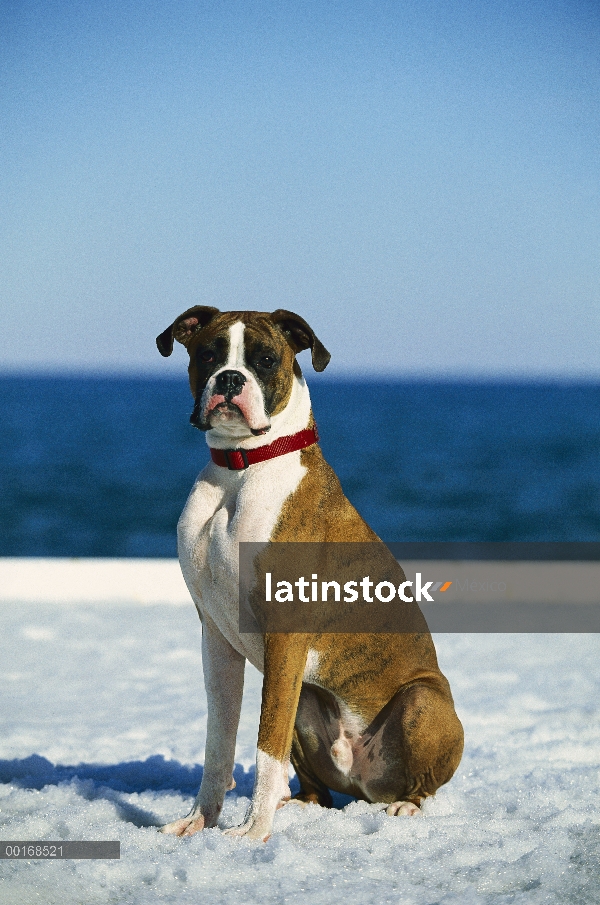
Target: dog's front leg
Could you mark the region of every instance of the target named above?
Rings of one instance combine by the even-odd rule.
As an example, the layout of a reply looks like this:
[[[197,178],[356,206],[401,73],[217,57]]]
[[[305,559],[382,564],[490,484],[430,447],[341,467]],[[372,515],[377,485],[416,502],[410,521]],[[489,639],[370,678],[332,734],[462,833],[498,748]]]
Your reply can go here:
[[[266,634],[265,642],[264,675],[255,780],[252,802],[244,824],[226,831],[228,835],[246,835],[250,838],[266,841],[271,833],[274,814],[281,801],[290,798],[287,770],[294,726],[308,649],[308,636],[296,634]]]
[[[243,691],[245,658],[232,647],[208,617],[204,616],[202,631],[203,668],[208,708],[205,760],[202,782],[194,806],[187,816],[164,826],[161,831],[181,836],[190,836],[202,829],[215,826],[222,808],[225,792],[234,787],[232,775],[234,764],[236,738],[239,721]]]

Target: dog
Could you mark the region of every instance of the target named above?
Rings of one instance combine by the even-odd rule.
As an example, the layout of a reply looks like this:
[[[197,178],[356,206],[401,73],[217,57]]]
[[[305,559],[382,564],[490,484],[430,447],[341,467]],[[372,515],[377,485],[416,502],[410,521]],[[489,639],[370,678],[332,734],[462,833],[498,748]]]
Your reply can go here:
[[[324,371],[331,357],[306,321],[292,312],[223,312],[211,306],[196,306],[182,313],[157,339],[158,350],[167,358],[176,339],[189,353],[189,380],[195,406],[190,421],[206,435],[212,458],[194,484],[178,524],[178,551],[182,572],[201,619],[203,666],[208,705],[205,763],[200,789],[190,814],[161,828],[163,832],[185,837],[217,824],[226,792],[235,786],[232,775],[246,658],[264,675],[254,790],[244,823],[225,832],[264,841],[270,837],[275,811],[291,799],[288,777],[290,760],[300,783],[297,802],[332,806],[331,790],[381,804],[390,816],[416,814],[422,802],[453,776],[463,753],[463,729],[455,711],[449,684],[439,669],[430,631],[391,633],[240,633],[238,600],[238,544],[245,542],[382,542],[345,497],[336,475],[321,454],[307,386],[295,356],[309,348],[315,371]]]

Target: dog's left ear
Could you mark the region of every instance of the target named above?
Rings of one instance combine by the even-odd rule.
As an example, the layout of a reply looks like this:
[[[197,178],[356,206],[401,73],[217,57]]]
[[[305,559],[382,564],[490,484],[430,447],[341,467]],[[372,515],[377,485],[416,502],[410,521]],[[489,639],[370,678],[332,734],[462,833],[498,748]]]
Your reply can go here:
[[[292,312],[283,309],[279,309],[271,314],[272,321],[278,325],[290,341],[296,352],[309,348],[311,349],[313,368],[318,372],[324,371],[331,358],[330,354],[316,336],[313,330],[304,319]]]
[[[173,350],[174,339],[186,346],[197,331],[207,325],[220,310],[209,306],[196,306],[189,309],[182,314],[165,330],[155,339],[160,354],[164,357],[169,357]]]

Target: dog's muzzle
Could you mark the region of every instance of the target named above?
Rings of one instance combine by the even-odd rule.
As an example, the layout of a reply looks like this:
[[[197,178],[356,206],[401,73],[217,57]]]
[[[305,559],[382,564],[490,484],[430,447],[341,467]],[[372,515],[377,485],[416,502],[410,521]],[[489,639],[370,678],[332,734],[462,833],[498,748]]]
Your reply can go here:
[[[215,381],[213,395],[223,396],[225,402],[230,403],[232,399],[240,394],[246,382],[246,376],[240,372],[235,370],[223,370],[216,376]],[[190,423],[195,427],[201,430],[206,430],[208,425],[202,423],[200,415],[200,407],[203,393],[199,392],[196,397],[193,411],[190,417]],[[252,431],[252,433],[263,433],[267,431],[262,430],[260,431]]]

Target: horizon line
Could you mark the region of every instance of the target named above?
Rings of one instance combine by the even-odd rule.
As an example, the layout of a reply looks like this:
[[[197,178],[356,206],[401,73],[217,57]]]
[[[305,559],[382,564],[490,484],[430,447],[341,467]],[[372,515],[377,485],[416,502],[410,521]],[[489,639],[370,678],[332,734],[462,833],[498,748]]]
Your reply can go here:
[[[336,369],[326,374],[309,372],[308,382],[348,382],[365,383],[387,381],[398,383],[415,383],[448,384],[452,383],[481,384],[594,385],[600,385],[600,374],[541,372],[464,372],[456,371],[423,372],[355,371],[343,369]],[[172,382],[180,380],[186,381],[186,373],[161,372],[153,368],[87,368],[42,366],[4,367],[0,366],[0,380],[31,378],[70,379],[158,380]]]

